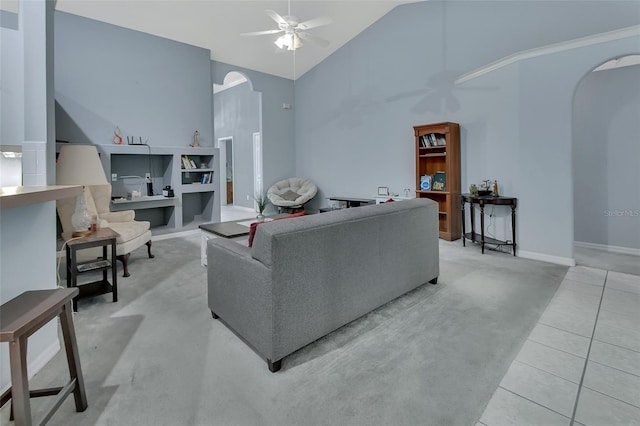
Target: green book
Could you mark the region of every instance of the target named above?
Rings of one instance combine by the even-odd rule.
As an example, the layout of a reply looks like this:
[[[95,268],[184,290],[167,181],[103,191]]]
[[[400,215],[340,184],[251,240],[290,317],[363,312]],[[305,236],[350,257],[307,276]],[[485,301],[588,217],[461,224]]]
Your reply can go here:
[[[431,184],[432,190],[433,191],[446,191],[446,173],[442,171],[437,171],[433,176]]]

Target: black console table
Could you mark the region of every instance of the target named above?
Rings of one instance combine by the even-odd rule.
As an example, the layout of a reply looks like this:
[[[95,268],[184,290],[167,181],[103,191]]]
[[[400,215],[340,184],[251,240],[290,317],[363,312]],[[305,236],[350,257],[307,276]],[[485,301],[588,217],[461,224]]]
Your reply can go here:
[[[375,204],[375,200],[373,199],[362,198],[346,197],[335,197],[335,196],[328,199],[332,201],[345,202],[347,208],[356,207],[363,205],[371,204]]]
[[[463,246],[466,246],[465,241],[468,239],[473,242],[477,242],[481,244],[482,253],[484,254],[484,250],[485,244],[490,244],[498,246],[505,245],[513,247],[513,255],[516,256],[516,214],[517,198],[512,197],[494,196],[477,196],[469,194],[461,194],[462,237],[463,242]],[[512,242],[502,241],[489,237],[485,237],[484,224],[484,209],[485,205],[504,205],[511,206],[512,232]],[[480,205],[480,215],[481,225],[480,234],[475,233],[474,204]],[[471,233],[465,233],[465,204],[470,203],[470,209]]]

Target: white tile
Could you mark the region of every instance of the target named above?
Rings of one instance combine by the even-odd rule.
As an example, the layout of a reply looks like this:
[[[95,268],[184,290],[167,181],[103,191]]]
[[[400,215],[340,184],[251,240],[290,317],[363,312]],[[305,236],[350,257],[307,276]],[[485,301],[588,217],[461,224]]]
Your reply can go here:
[[[626,291],[631,293],[640,294],[640,276],[611,271],[607,275],[607,287],[618,290]]]
[[[593,339],[597,340],[640,352],[640,330],[634,330],[623,328],[606,321],[598,321]]]
[[[539,404],[565,416],[571,417],[578,387],[576,384],[518,361],[514,361],[507,372],[500,385],[502,387],[514,393]]]
[[[601,323],[631,330],[640,330],[640,313],[637,312],[632,314],[628,314],[606,310],[602,309],[599,314],[598,319],[598,323]]]
[[[640,314],[640,294],[630,293],[630,292],[618,290],[611,288],[607,284],[602,301],[601,309],[626,314]]]
[[[575,355],[585,358],[589,347],[589,339],[585,337],[549,326],[544,324],[538,324],[532,331],[528,339]]]
[[[625,372],[640,376],[640,352],[638,352],[594,340],[592,343],[589,359],[592,361],[612,367]]]
[[[582,266],[577,266],[575,267],[571,267],[565,276],[565,279],[573,280],[600,286],[604,285],[606,274],[607,276],[607,271],[599,269],[586,267]]]
[[[582,424],[589,426],[637,425],[640,425],[640,409],[631,405],[583,387],[580,393],[575,419]]]
[[[570,425],[570,418],[561,415],[502,388],[498,388],[491,399],[480,420],[481,423],[491,426],[496,425],[504,426],[513,425],[546,425],[550,426],[557,425]]]
[[[580,316],[581,315],[590,314],[595,318],[598,310],[599,300],[597,302],[593,301],[586,301],[578,299],[574,299],[567,297],[555,297],[554,297],[547,307],[547,309],[551,309],[565,312]]]
[[[519,361],[570,381],[579,385],[584,367],[585,359],[541,344],[527,339],[516,358]]]
[[[592,334],[596,316],[596,312],[571,313],[560,310],[550,309],[546,309],[542,316],[539,318],[539,323],[554,327],[566,331],[584,336],[590,338]]]
[[[601,297],[603,290],[603,286],[600,286],[573,280],[565,278],[561,283],[557,291],[568,290],[576,292],[580,292],[586,294],[599,298]]]
[[[640,377],[627,373],[623,372],[607,366],[589,361],[586,369],[583,386],[624,402],[640,407]]]
[[[571,282],[567,279],[564,286],[559,287],[552,300],[565,300],[581,306],[597,307],[599,306],[602,294],[602,287],[595,286],[588,284],[583,284],[576,282]],[[572,284],[568,284],[566,283],[574,283]]]

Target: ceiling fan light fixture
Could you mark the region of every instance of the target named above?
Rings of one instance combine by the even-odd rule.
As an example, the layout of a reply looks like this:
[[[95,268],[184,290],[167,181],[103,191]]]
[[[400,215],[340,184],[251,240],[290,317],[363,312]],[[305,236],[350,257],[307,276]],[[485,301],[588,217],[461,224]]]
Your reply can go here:
[[[274,43],[278,48],[282,49],[286,49],[290,51],[293,51],[303,46],[303,43],[301,39],[297,34],[293,33],[287,33],[282,35],[276,39]]]
[[[288,46],[286,42],[286,35],[282,35],[278,37],[274,43],[278,48],[283,49]]]

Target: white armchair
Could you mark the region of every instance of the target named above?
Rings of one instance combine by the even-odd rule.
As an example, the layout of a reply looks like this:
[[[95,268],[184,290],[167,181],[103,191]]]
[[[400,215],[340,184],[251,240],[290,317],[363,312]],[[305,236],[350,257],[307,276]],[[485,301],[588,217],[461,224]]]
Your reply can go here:
[[[120,234],[116,241],[116,257],[122,264],[124,277],[130,276],[128,269],[128,262],[131,252],[146,243],[149,258],[155,258],[151,251],[151,238],[150,223],[146,221],[135,221],[135,212],[131,210],[114,212],[109,211],[111,192],[111,184],[85,186],[84,196],[89,215],[97,217],[97,227],[108,227]],[[62,236],[65,241],[72,237],[73,227],[71,220],[76,204],[76,198],[57,200],[57,210],[63,231]]]

